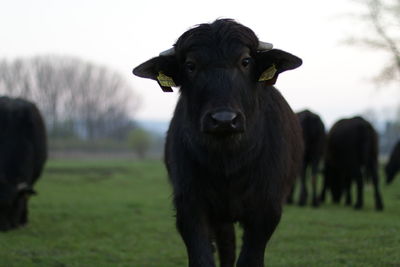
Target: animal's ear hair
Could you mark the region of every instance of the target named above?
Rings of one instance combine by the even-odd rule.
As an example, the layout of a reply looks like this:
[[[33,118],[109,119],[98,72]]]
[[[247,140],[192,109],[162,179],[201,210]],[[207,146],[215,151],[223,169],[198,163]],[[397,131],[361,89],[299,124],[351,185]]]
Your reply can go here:
[[[275,84],[279,74],[285,71],[297,68],[302,64],[302,60],[296,56],[281,50],[275,49],[270,50],[257,52],[256,59],[257,69],[257,73],[258,81],[266,83],[267,85],[271,85]]]
[[[140,77],[145,78],[152,79],[158,82],[159,85],[164,92],[171,92],[173,91],[171,87],[179,86],[178,76],[179,70],[176,58],[173,54],[172,56],[159,56],[151,59],[141,64],[133,69],[133,74]]]

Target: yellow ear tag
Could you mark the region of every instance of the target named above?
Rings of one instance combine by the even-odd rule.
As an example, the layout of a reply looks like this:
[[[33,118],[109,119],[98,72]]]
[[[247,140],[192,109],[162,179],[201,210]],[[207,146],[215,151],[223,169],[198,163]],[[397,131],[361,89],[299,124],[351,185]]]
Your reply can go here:
[[[277,71],[276,66],[275,68],[275,64],[273,64],[273,65],[263,72],[260,77],[258,81],[260,82],[263,81],[267,81],[273,78],[275,75]]]
[[[175,83],[172,78],[166,75],[161,72],[159,72],[157,78],[161,86],[166,87],[176,87]]]

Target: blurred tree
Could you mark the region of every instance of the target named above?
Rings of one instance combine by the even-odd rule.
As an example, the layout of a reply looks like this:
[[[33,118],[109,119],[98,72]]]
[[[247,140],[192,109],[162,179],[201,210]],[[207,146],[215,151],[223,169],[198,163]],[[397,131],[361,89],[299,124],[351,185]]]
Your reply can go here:
[[[377,82],[387,83],[392,82],[397,83],[400,90],[400,0],[354,0],[363,7],[363,11],[359,17],[361,21],[367,23],[369,29],[373,29],[372,34],[371,31],[366,31],[364,36],[354,37],[349,39],[347,42],[353,45],[363,45],[373,49],[378,49],[384,51],[389,57],[385,65],[379,74],[375,77]]]
[[[145,158],[145,157],[149,150],[151,146],[153,139],[150,133],[145,130],[141,128],[136,128],[129,133],[128,140],[129,145],[134,151],[138,156],[138,157],[142,159]]]
[[[6,61],[0,61],[0,88],[5,94],[9,94],[22,95],[30,99],[32,90],[31,91],[32,82],[31,77],[29,73],[29,68],[26,67],[23,60],[18,59],[10,63]]]
[[[40,56],[32,58],[0,62],[0,94],[26,98],[37,103],[45,118],[50,136],[60,137],[73,132],[78,136],[91,140],[98,138],[111,138],[123,140],[132,128],[132,120],[135,112],[141,102],[124,78],[117,73],[105,67],[94,65],[73,57],[51,56]]]

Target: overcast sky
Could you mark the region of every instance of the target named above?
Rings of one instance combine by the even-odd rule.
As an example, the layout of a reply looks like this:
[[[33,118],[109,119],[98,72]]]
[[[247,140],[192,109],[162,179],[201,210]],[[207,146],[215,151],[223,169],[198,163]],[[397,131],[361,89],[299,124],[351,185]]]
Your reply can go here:
[[[120,72],[131,83],[134,90],[142,99],[142,106],[136,117],[142,119],[168,120],[171,116],[177,99],[177,93],[162,93],[155,81],[138,78],[131,74],[133,67],[169,48],[184,31],[196,24],[213,21],[217,18],[233,18],[254,30],[260,40],[273,43],[275,48],[283,49],[302,58],[304,65],[295,70],[281,74],[276,86],[282,93],[295,111],[307,108],[319,113],[328,126],[338,119],[361,113],[370,107],[375,109],[384,117],[389,115],[389,109],[399,102],[399,96],[392,88],[383,88],[377,90],[371,79],[381,68],[387,57],[385,54],[363,48],[345,46],[342,41],[354,35],[370,34],[367,26],[345,15],[362,11],[349,0],[323,1],[319,0],[233,1],[185,1],[171,0],[167,1],[125,0],[70,0],[66,1],[48,0],[0,0],[0,58],[10,59],[41,54],[56,54],[77,56],[83,59],[112,68]]]

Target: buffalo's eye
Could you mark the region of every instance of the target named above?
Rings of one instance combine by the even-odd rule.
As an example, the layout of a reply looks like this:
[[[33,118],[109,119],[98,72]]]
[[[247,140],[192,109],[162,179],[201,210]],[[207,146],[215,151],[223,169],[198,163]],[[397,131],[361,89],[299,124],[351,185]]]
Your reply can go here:
[[[190,61],[187,61],[185,64],[185,68],[188,73],[192,73],[196,70],[196,66],[194,62]]]
[[[251,58],[247,57],[249,58],[245,58],[241,60],[243,61],[241,63],[244,68],[248,67],[249,66],[251,62]]]

